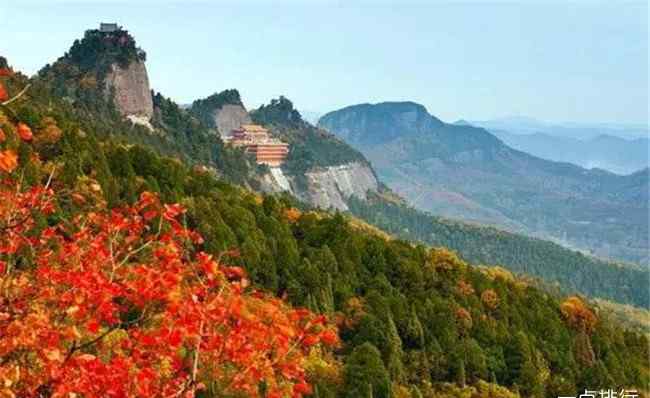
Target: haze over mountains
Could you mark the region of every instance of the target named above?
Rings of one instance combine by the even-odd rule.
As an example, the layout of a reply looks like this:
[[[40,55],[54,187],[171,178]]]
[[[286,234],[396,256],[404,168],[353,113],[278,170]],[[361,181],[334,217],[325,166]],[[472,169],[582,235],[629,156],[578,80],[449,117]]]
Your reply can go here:
[[[584,125],[574,123],[556,124],[544,123],[534,119],[518,117],[484,121],[459,121],[455,124],[472,125],[485,128],[512,147],[545,159],[573,163],[586,168],[600,168],[619,174],[629,174],[648,167],[648,128],[640,125],[626,125],[606,124]]]
[[[512,148],[487,130],[469,125],[447,124],[429,114],[423,106],[412,102],[386,102],[351,106],[327,114],[320,119],[319,125],[334,133],[364,153],[375,167],[381,179],[419,208],[440,215],[504,227],[511,230],[553,239],[591,252],[597,255],[637,262],[647,262],[648,169],[626,176],[621,176],[602,170],[590,170],[567,163],[549,161]]]

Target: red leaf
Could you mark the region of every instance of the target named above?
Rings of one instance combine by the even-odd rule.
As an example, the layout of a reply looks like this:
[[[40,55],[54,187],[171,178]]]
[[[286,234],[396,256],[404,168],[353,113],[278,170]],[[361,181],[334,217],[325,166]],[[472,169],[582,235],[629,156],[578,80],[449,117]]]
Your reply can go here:
[[[319,338],[317,336],[313,335],[307,335],[309,336],[305,336],[302,342],[303,346],[308,347],[312,346],[318,343],[319,342]]]
[[[19,135],[22,140],[27,141],[31,141],[33,137],[33,134],[31,128],[27,125],[25,123],[19,122],[17,128],[18,135]]]
[[[86,324],[86,328],[89,329],[87,330],[94,334],[98,332],[100,327],[100,323],[93,319]]]
[[[10,98],[9,97],[7,92],[3,84],[1,82],[0,84],[0,101],[5,101]]]
[[[11,150],[0,151],[0,169],[8,173],[12,172],[16,168],[18,163],[17,161],[18,157],[15,151]]]

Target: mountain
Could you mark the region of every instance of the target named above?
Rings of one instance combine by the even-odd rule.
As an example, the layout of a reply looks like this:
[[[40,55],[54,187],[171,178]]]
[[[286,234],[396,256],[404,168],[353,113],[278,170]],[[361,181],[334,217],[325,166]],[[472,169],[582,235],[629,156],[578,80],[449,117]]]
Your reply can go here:
[[[466,125],[446,124],[428,113],[423,106],[410,102],[388,102],[374,105],[366,104],[352,106],[326,114],[319,120],[319,125],[336,134],[364,153],[374,166],[381,180],[417,207],[438,215],[460,218],[468,221],[500,226],[512,231],[552,239],[603,257],[616,258],[644,264],[648,262],[648,168],[624,177],[599,169],[589,170],[567,163],[548,161],[512,148],[484,129]]]
[[[550,123],[523,117],[510,117],[492,120],[465,122],[472,125],[485,128],[504,141],[507,145],[539,157],[551,160],[577,164],[585,168],[600,168],[619,174],[629,174],[648,167],[648,138],[650,131],[647,125],[633,124],[598,123],[591,124],[581,123]]]
[[[650,131],[648,125],[638,124],[596,123],[578,123],[574,122],[554,123],[542,121],[527,117],[517,116],[481,121],[468,121],[469,124],[489,130],[504,130],[516,134],[528,134],[543,133],[560,137],[582,140],[588,140],[603,135],[608,135],[631,140],[639,138],[647,138]]]
[[[584,389],[614,383],[641,390],[649,381],[647,337],[608,319],[584,298],[545,291],[503,269],[472,266],[445,248],[432,248],[386,237],[347,219],[341,214],[309,209],[288,195],[263,195],[233,181],[243,163],[219,160],[228,153],[212,130],[160,94],[154,96],[153,130],[130,123],[102,97],[66,84],[73,96],[62,96],[56,77],[48,73],[29,79],[21,74],[0,75],[0,84],[13,96],[31,84],[19,100],[1,106],[0,195],[11,200],[0,201],[2,281],[11,287],[0,302],[3,391],[8,396],[50,395],[61,391],[77,395],[159,396],[187,385],[200,384],[196,396],[260,395],[283,388],[281,396],[356,397],[450,397],[538,398],[580,394]],[[268,123],[309,150],[322,130],[303,125],[286,101],[278,100],[254,112],[251,119]],[[214,151],[214,158],[182,152],[200,139]],[[338,338],[320,333],[336,319]],[[341,345],[334,349],[318,343],[326,338]],[[323,146],[339,143],[327,134]],[[333,161],[331,155],[314,163]]]
[[[80,131],[93,131],[99,139],[119,142],[128,146],[137,145],[152,149],[161,155],[173,157],[224,181],[255,191],[284,195],[289,194],[301,200],[304,206],[349,211],[402,237],[433,245],[452,246],[464,259],[488,265],[502,265],[515,272],[531,275],[559,285],[565,292],[575,292],[645,307],[648,299],[643,281],[648,278],[641,271],[585,257],[546,242],[530,241],[516,235],[506,235],[499,231],[437,220],[430,223],[430,218],[422,212],[413,213],[378,180],[372,167],[362,154],[334,135],[303,120],[301,115],[287,98],[281,97],[257,109],[247,111],[237,90],[226,90],[196,101],[186,110],[159,93],[153,94],[154,115],[150,121],[153,130],[131,122],[116,108],[115,99],[105,95],[102,69],[91,67],[127,60],[133,61],[135,43],[124,48],[105,48],[86,38],[75,44],[79,52],[92,54],[94,64],[65,55],[51,66],[46,66],[35,79],[33,90],[42,91],[44,99],[55,96],[63,101],[66,115],[75,115]],[[224,144],[218,127],[219,120],[236,121],[237,114],[270,128],[271,135],[291,144],[289,156],[280,169],[256,165],[253,159],[240,150]],[[125,181],[119,184],[98,175],[111,205],[118,205],[123,194],[135,195],[135,189],[126,178],[134,172],[125,166],[121,176]],[[73,183],[78,170],[86,168],[91,160],[66,148],[65,173],[68,183]],[[162,185],[153,182],[148,189],[165,192],[171,200],[178,197],[170,188],[170,182],[179,180],[181,174],[167,170],[170,164],[157,162],[155,168],[166,170],[169,181]],[[150,158],[149,154],[136,150],[130,154],[118,148],[111,154],[111,158],[124,160],[131,156]],[[433,227],[434,231],[421,227],[422,222]],[[24,117],[32,120],[27,111],[21,111]],[[539,256],[539,252],[549,252],[551,256]],[[501,245],[487,245],[486,242],[501,242]],[[75,73],[84,68],[84,74]],[[483,248],[477,256],[477,247]]]
[[[131,39],[124,41],[127,47],[105,48],[94,40],[96,33],[91,31],[79,42],[74,44],[75,52],[92,54],[94,64],[66,54],[51,66],[47,66],[38,74],[38,83],[62,97],[80,119],[84,130],[94,130],[100,137],[115,139],[130,145],[139,144],[207,170],[213,175],[246,188],[269,193],[288,193],[315,208],[350,211],[401,236],[433,245],[443,244],[455,248],[464,259],[491,265],[501,264],[516,272],[538,277],[561,286],[569,292],[576,292],[642,306],[647,302],[644,288],[637,285],[644,277],[626,268],[618,271],[619,266],[588,258],[576,259],[575,253],[545,246],[540,242],[523,240],[516,236],[465,225],[449,224],[446,220],[434,221],[429,225],[445,229],[452,225],[450,232],[455,239],[441,239],[439,234],[403,233],[407,227],[414,231],[412,218],[430,220],[424,213],[411,214],[409,209],[384,211],[400,201],[377,178],[371,165],[362,154],[334,135],[305,121],[289,99],[281,97],[248,113],[237,90],[226,90],[196,101],[187,109],[183,109],[159,93],[152,95],[154,113],[149,123],[154,130],[131,122],[116,106],[116,96],[107,98],[101,68],[91,65],[109,65],[126,60],[144,62],[136,56],[142,53]],[[281,168],[269,168],[257,165],[252,159],[241,151],[223,143],[218,123],[228,120],[232,126],[250,120],[270,128],[271,135],[291,144],[289,156]],[[107,194],[115,204],[120,188],[112,185]],[[552,261],[542,260],[536,255],[541,250],[554,253]],[[78,160],[68,159],[68,168],[85,167]],[[592,273],[590,278],[569,278],[571,272],[581,275]],[[497,246],[487,246],[486,241],[503,241],[505,236],[505,244]],[[475,249],[478,245],[487,248],[478,256]],[[512,250],[532,254],[511,256]],[[436,119],[424,123],[439,125],[443,123]],[[359,203],[365,204],[366,210],[359,210]],[[641,198],[644,192],[640,190],[635,194]],[[612,279],[611,272],[621,274]],[[71,73],[83,69],[83,74]],[[135,89],[127,85],[124,90]],[[131,79],[136,86],[138,79]]]
[[[610,135],[600,135],[593,138],[580,140],[552,135],[546,133],[524,134],[515,134],[502,130],[491,130],[492,133],[513,148],[520,150],[545,159],[576,164],[588,169],[597,168],[607,170],[622,175],[633,173],[648,167],[648,138],[628,139]]]
[[[281,167],[261,168],[261,176],[258,186],[264,192],[287,192],[318,208],[327,209],[348,210],[347,202],[351,196],[366,200],[367,192],[376,192],[379,184],[371,167],[362,155],[333,135],[306,122],[290,100],[284,97],[273,100],[257,109],[247,112],[237,90],[226,90],[206,98],[195,101],[189,111],[222,137],[228,137],[233,129],[247,123],[257,123],[270,129],[271,136],[289,144],[290,150],[286,161]]]

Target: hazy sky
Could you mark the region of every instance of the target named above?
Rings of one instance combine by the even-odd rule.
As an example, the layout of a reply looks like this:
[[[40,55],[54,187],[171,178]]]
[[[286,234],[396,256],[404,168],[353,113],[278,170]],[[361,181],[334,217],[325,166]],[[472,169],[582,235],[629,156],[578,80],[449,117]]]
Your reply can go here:
[[[81,2],[4,0],[0,1],[0,52],[16,67],[31,74],[64,53],[86,29],[95,28],[100,21],[117,22],[130,31],[148,55],[147,66],[153,88],[184,104],[227,88],[239,89],[248,108],[284,94],[301,110],[324,112],[355,103],[409,99],[424,104],[430,112],[447,121],[487,119],[510,115],[525,115],[551,121],[648,123],[648,3],[562,2],[419,2],[406,4],[402,1],[246,1],[242,2],[88,1]]]

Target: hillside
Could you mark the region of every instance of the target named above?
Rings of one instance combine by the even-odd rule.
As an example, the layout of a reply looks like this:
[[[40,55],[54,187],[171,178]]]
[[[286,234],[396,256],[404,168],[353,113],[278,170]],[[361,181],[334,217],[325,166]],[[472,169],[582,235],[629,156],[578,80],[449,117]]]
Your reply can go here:
[[[646,264],[648,251],[648,173],[647,169],[628,176],[620,176],[601,170],[587,170],[571,164],[548,161],[511,148],[486,130],[466,125],[445,124],[428,113],[423,106],[413,103],[383,103],[375,105],[364,104],[349,107],[327,114],[320,119],[319,125],[336,134],[364,153],[372,163],[381,179],[415,206],[438,215],[453,217],[484,224],[501,226],[513,231],[554,240],[601,256]]]
[[[177,159],[161,156],[154,148],[122,143],[122,134],[108,135],[95,131],[85,112],[78,112],[45,81],[35,78],[23,97],[0,109],[0,164],[3,177],[0,193],[8,199],[25,192],[28,199],[0,202],[0,223],[12,233],[0,236],[0,247],[5,248],[22,228],[28,228],[16,249],[0,251],[0,261],[11,265],[1,276],[15,287],[10,293],[3,288],[0,310],[1,375],[8,375],[2,387],[25,397],[29,391],[85,392],[102,395],[128,388],[144,396],[162,395],[162,386],[178,387],[175,380],[189,380],[192,396],[215,397],[230,394],[262,397],[271,389],[295,396],[334,397],[532,397],[537,398],[579,393],[596,385],[643,389],[648,384],[648,340],[641,334],[623,330],[577,297],[565,298],[544,293],[502,269],[482,269],[469,265],[445,248],[430,249],[399,240],[389,240],[349,224],[339,214],[300,212],[290,197],[260,196]],[[309,349],[324,340],[337,341],[324,333],[310,337],[303,310],[290,311],[281,301],[261,301],[269,293],[291,303],[337,320],[341,346],[335,349]],[[28,321],[32,331],[46,331],[61,338],[45,340],[8,338]],[[229,279],[228,288],[212,289],[214,265],[201,252],[229,265],[215,273]],[[26,77],[0,77],[12,96],[31,82]],[[43,206],[28,193],[45,185],[52,190],[53,201]],[[21,223],[14,223],[14,203],[32,203]],[[199,323],[193,308],[204,309],[219,320],[216,324]],[[254,287],[268,292],[252,294],[237,266],[244,267]],[[39,369],[40,363],[61,377],[49,379]],[[289,361],[277,352],[303,353]],[[226,299],[225,305],[208,306],[211,299]],[[52,308],[54,324],[42,321]],[[24,283],[27,277],[46,285]],[[159,102],[160,106],[174,109],[173,103]],[[163,206],[143,190],[159,196]],[[225,355],[219,339],[225,335]],[[149,318],[150,310],[163,318]],[[19,307],[10,304],[19,296]],[[311,386],[300,382],[302,374]],[[307,325],[324,321],[314,318]]]
[[[624,265],[606,261],[571,250],[552,242],[507,232],[496,228],[466,223],[431,215],[401,203],[388,200],[382,195],[375,195],[368,201],[353,200],[350,205],[350,213],[400,238],[416,241],[435,247],[446,247],[456,251],[463,260],[476,264],[491,266],[502,266],[523,277],[535,277],[547,284],[566,293],[579,292],[591,297],[599,297],[622,303],[632,304],[640,308],[650,308],[650,293],[647,288],[650,281],[650,272],[642,266]]]
[[[434,240],[427,234],[402,235],[404,230],[413,227],[413,219],[428,220],[427,216],[416,212],[405,217],[401,212],[384,212],[388,207],[371,205],[365,210],[359,210],[357,206],[378,193],[385,197],[383,188],[370,165],[363,155],[335,136],[306,122],[288,99],[282,97],[244,115],[253,121],[269,127],[272,135],[291,144],[289,156],[281,171],[291,187],[287,192],[277,181],[268,168],[258,166],[242,152],[223,144],[220,137],[222,132],[217,134],[219,115],[227,105],[246,110],[237,90],[226,90],[194,102],[190,109],[185,110],[159,93],[152,96],[155,111],[151,121],[153,132],[127,120],[103,94],[101,80],[94,86],[86,86],[78,74],[69,74],[85,62],[65,55],[54,64],[44,68],[35,79],[32,91],[45,97],[64,94],[61,109],[69,117],[74,117],[82,131],[94,131],[97,137],[129,145],[140,144],[166,156],[172,156],[221,178],[249,189],[272,193],[289,193],[309,206],[346,211],[351,210],[366,220],[400,236],[434,245],[443,244],[456,250],[467,260],[493,265],[499,264],[517,273],[525,273],[559,283],[568,292],[576,292],[645,307],[648,301],[645,290],[637,284],[645,279],[632,272],[624,275],[615,265],[606,264],[600,273],[595,273],[588,266],[574,269],[574,252],[555,251],[552,262],[536,254],[545,247],[545,242],[525,245],[526,249],[512,251],[526,240],[514,235],[502,245],[485,246],[486,241],[499,242],[504,235],[499,232],[490,233],[451,223],[450,233],[464,237],[464,243]],[[114,62],[111,50],[98,50],[95,41],[83,39],[73,47],[98,59]],[[66,159],[64,171],[68,174],[87,167],[87,161],[65,146]],[[106,194],[111,205],[117,205],[120,189],[134,190],[107,182]],[[21,109],[19,115],[38,124],[38,118]],[[173,193],[166,191],[170,202],[178,199]],[[478,257],[474,252],[480,245],[484,254]],[[116,157],[121,160],[127,155],[118,150]],[[441,121],[431,120],[424,124],[440,125]],[[170,181],[178,177],[169,172]],[[566,279],[574,271],[578,276]],[[99,73],[96,68],[85,73]],[[601,264],[588,260],[585,264]],[[132,174],[127,168],[124,176]],[[101,182],[103,173],[96,176]],[[592,278],[602,274],[601,280]]]

